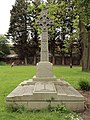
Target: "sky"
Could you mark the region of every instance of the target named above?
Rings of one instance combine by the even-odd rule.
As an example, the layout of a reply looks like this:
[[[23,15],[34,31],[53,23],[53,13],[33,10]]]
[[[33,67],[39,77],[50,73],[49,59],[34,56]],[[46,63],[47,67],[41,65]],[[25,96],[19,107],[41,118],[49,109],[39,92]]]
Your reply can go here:
[[[10,10],[12,9],[12,5],[14,5],[15,1],[16,0],[0,0],[0,34],[6,34],[7,30],[8,32],[9,25],[10,21],[9,23],[10,19]]]
[[[6,34],[8,31],[10,20],[10,10],[12,9],[12,5],[16,4],[15,3],[15,0],[0,0],[0,34]],[[45,1],[47,0],[42,0]],[[36,1],[37,1],[38,0],[36,0]]]

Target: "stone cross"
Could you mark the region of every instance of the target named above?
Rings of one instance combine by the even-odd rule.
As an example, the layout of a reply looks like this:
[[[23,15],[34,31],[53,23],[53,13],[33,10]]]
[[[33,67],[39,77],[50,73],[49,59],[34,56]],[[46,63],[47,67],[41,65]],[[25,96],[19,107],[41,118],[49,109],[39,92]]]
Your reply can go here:
[[[53,20],[49,18],[47,14],[47,10],[45,9],[43,9],[40,17],[37,21],[36,19],[36,23],[39,27],[39,29],[40,27],[42,31],[41,40],[41,61],[49,61],[48,47],[48,27],[49,29],[52,24],[53,26]]]

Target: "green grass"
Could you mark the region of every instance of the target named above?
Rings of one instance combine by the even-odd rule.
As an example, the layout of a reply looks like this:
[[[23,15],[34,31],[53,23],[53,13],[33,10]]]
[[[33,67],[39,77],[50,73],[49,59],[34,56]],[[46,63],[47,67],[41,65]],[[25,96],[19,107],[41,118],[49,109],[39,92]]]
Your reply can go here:
[[[89,82],[90,84],[90,72],[82,72],[82,68],[80,67],[75,67],[71,68],[68,66],[63,66],[65,67],[59,66],[54,66],[53,70],[54,68],[54,74],[58,77],[56,78],[60,78],[63,79],[71,84],[74,88],[78,89],[79,87],[79,83],[80,81],[84,81],[84,80]]]
[[[36,69],[35,66],[16,66],[11,68],[10,66],[0,66],[0,120],[66,120],[65,116],[69,113],[62,113],[58,114],[54,112],[43,111],[37,112],[28,112],[24,111],[21,113],[17,112],[13,112],[7,111],[6,106],[6,104],[5,99],[8,94],[21,82],[25,80],[31,79],[35,74],[36,73]],[[68,67],[54,66],[53,68],[54,76],[55,74],[57,78],[65,79],[67,81],[71,84],[72,84],[73,87],[78,88],[79,88],[79,84],[78,86],[79,81],[85,80],[85,81],[87,80],[90,84],[90,73],[83,72],[81,71],[81,67],[74,67],[71,69]]]

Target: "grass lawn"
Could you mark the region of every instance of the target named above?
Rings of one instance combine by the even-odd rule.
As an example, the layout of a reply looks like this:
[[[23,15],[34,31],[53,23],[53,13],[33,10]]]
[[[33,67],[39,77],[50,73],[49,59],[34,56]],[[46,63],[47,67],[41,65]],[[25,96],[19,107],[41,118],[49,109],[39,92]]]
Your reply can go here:
[[[19,112],[13,112],[7,111],[6,106],[5,99],[8,94],[21,82],[25,80],[30,79],[34,76],[36,71],[35,66],[16,66],[11,68],[10,66],[0,66],[0,120],[69,120],[64,117],[69,114],[71,113],[60,113],[44,111],[36,112],[25,112],[27,111]],[[55,74],[57,78],[61,78],[66,80],[67,81],[74,87],[78,89],[79,87],[78,82],[82,80],[84,80],[90,82],[90,73],[83,72],[81,71],[81,67],[73,67],[71,70],[68,66],[66,67],[58,66],[54,66],[53,68],[54,76]]]

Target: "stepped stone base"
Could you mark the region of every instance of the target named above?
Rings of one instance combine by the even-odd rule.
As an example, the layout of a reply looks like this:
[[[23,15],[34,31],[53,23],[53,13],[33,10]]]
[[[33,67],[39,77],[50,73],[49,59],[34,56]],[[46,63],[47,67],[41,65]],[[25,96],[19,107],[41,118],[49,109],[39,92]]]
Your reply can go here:
[[[33,80],[29,80],[25,81],[18,85],[6,98],[7,105],[12,105],[13,107],[20,106],[24,106],[25,108],[32,109],[40,109],[48,107],[49,103],[50,105],[49,101],[51,100],[51,105],[53,106],[57,106],[59,104],[63,104],[61,103],[65,104],[66,107],[71,110],[76,111],[80,111],[84,110],[84,97],[76,90],[69,84],[66,82],[61,80],[51,81],[47,82],[49,81],[37,81],[37,82]]]

